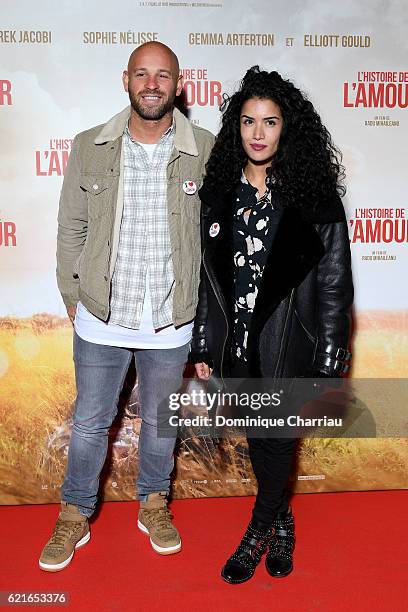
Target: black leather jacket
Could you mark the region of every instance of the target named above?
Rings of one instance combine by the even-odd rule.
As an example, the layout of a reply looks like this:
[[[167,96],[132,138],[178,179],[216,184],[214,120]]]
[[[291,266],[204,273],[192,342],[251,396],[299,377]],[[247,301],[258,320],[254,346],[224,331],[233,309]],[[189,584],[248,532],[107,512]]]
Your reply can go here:
[[[248,335],[248,361],[251,374],[258,377],[339,376],[347,370],[351,355],[348,350],[353,289],[349,240],[344,210],[340,198],[336,197],[317,213],[306,220],[296,208],[285,208],[271,249],[268,255]],[[199,192],[202,201],[201,226],[203,253],[198,305],[194,326],[190,359],[191,363],[204,362],[212,365],[216,376],[227,377],[231,358],[230,347],[233,324],[234,280],[232,225],[235,193],[222,194],[209,190],[205,183]],[[218,234],[213,230],[217,222],[219,226]]]

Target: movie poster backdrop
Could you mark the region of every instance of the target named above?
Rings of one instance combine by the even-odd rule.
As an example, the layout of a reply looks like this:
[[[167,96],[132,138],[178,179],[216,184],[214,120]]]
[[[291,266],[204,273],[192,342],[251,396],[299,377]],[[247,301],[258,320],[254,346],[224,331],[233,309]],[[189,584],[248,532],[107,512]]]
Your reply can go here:
[[[72,357],[72,330],[54,279],[58,199],[74,134],[109,119],[129,103],[120,79],[132,49],[147,41],[158,40],[171,46],[179,57],[184,81],[184,99],[190,120],[214,133],[218,132],[223,94],[233,92],[247,68],[255,64],[293,80],[312,100],[342,152],[347,174],[347,193],[344,199],[349,228],[356,293],[353,343],[353,379],[368,382],[353,399],[357,412],[375,423],[372,435],[306,438],[301,445],[291,481],[296,492],[407,488],[408,446],[402,430],[392,427],[394,414],[406,405],[403,384],[407,375],[407,271],[408,214],[406,185],[408,78],[407,12],[401,0],[364,2],[325,0],[229,0],[198,2],[123,1],[119,3],[80,0],[39,2],[0,0],[0,167],[1,189],[0,212],[0,504],[57,502],[66,462],[75,392]],[[243,437],[230,437],[218,443],[193,428],[185,428],[178,443],[174,488],[175,497],[247,495],[255,492],[255,484]],[[135,372],[131,370],[121,397],[119,413],[111,432],[109,456],[102,480],[105,499],[134,499],[140,414]],[[380,403],[383,426],[382,430],[376,412]]]

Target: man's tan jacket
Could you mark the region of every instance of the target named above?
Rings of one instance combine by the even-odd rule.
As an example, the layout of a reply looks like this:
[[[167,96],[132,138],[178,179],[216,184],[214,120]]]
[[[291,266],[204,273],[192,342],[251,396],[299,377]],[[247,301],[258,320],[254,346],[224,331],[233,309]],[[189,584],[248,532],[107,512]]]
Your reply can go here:
[[[76,305],[79,300],[95,316],[106,321],[109,315],[110,286],[116,260],[123,207],[123,178],[122,135],[130,114],[129,106],[105,124],[80,133],[74,140],[64,179],[60,200],[58,219],[57,260],[57,282],[66,307]],[[205,168],[214,140],[211,133],[190,123],[179,110],[174,109],[175,133],[174,146],[167,168],[167,194],[169,227],[175,284],[173,298],[173,324],[178,326],[194,319],[197,302],[201,253],[200,246],[200,205],[198,190],[202,184]],[[191,196],[182,189],[184,181],[193,181],[198,189]]]

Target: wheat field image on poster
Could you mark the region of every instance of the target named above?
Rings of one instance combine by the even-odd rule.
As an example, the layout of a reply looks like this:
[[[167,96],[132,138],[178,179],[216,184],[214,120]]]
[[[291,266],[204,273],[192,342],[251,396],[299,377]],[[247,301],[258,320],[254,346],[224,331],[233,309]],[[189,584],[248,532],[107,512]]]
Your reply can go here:
[[[6,504],[57,502],[65,468],[70,435],[75,394],[72,354],[72,328],[67,320],[43,314],[26,319],[0,318],[0,502]],[[393,437],[372,439],[338,439],[334,438],[306,439],[300,445],[292,483],[293,490],[300,492],[407,488],[408,458],[408,440]],[[224,439],[217,445],[209,436],[200,437],[193,431],[186,430],[178,443],[173,495],[179,497],[246,495],[255,493],[256,484],[250,467],[245,440],[241,438]],[[372,312],[359,314],[353,349],[356,356],[353,373],[354,377],[406,377],[408,350],[408,312]],[[119,412],[111,431],[108,459],[101,479],[103,498],[107,500],[134,499],[140,415],[137,392],[131,378],[121,397]]]

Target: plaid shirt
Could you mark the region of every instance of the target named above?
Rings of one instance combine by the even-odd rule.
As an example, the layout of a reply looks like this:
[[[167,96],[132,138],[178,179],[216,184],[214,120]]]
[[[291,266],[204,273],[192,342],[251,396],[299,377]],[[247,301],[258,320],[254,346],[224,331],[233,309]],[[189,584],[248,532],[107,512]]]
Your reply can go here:
[[[124,206],[121,224],[117,258],[112,280],[110,308],[111,308],[110,322],[133,329],[139,329],[144,301],[147,269],[149,271],[153,326],[156,330],[172,323],[172,303],[174,284],[167,205],[167,167],[174,141],[174,122],[156,145],[151,164],[144,148],[132,139],[127,125],[123,137],[124,176],[123,180]]]

